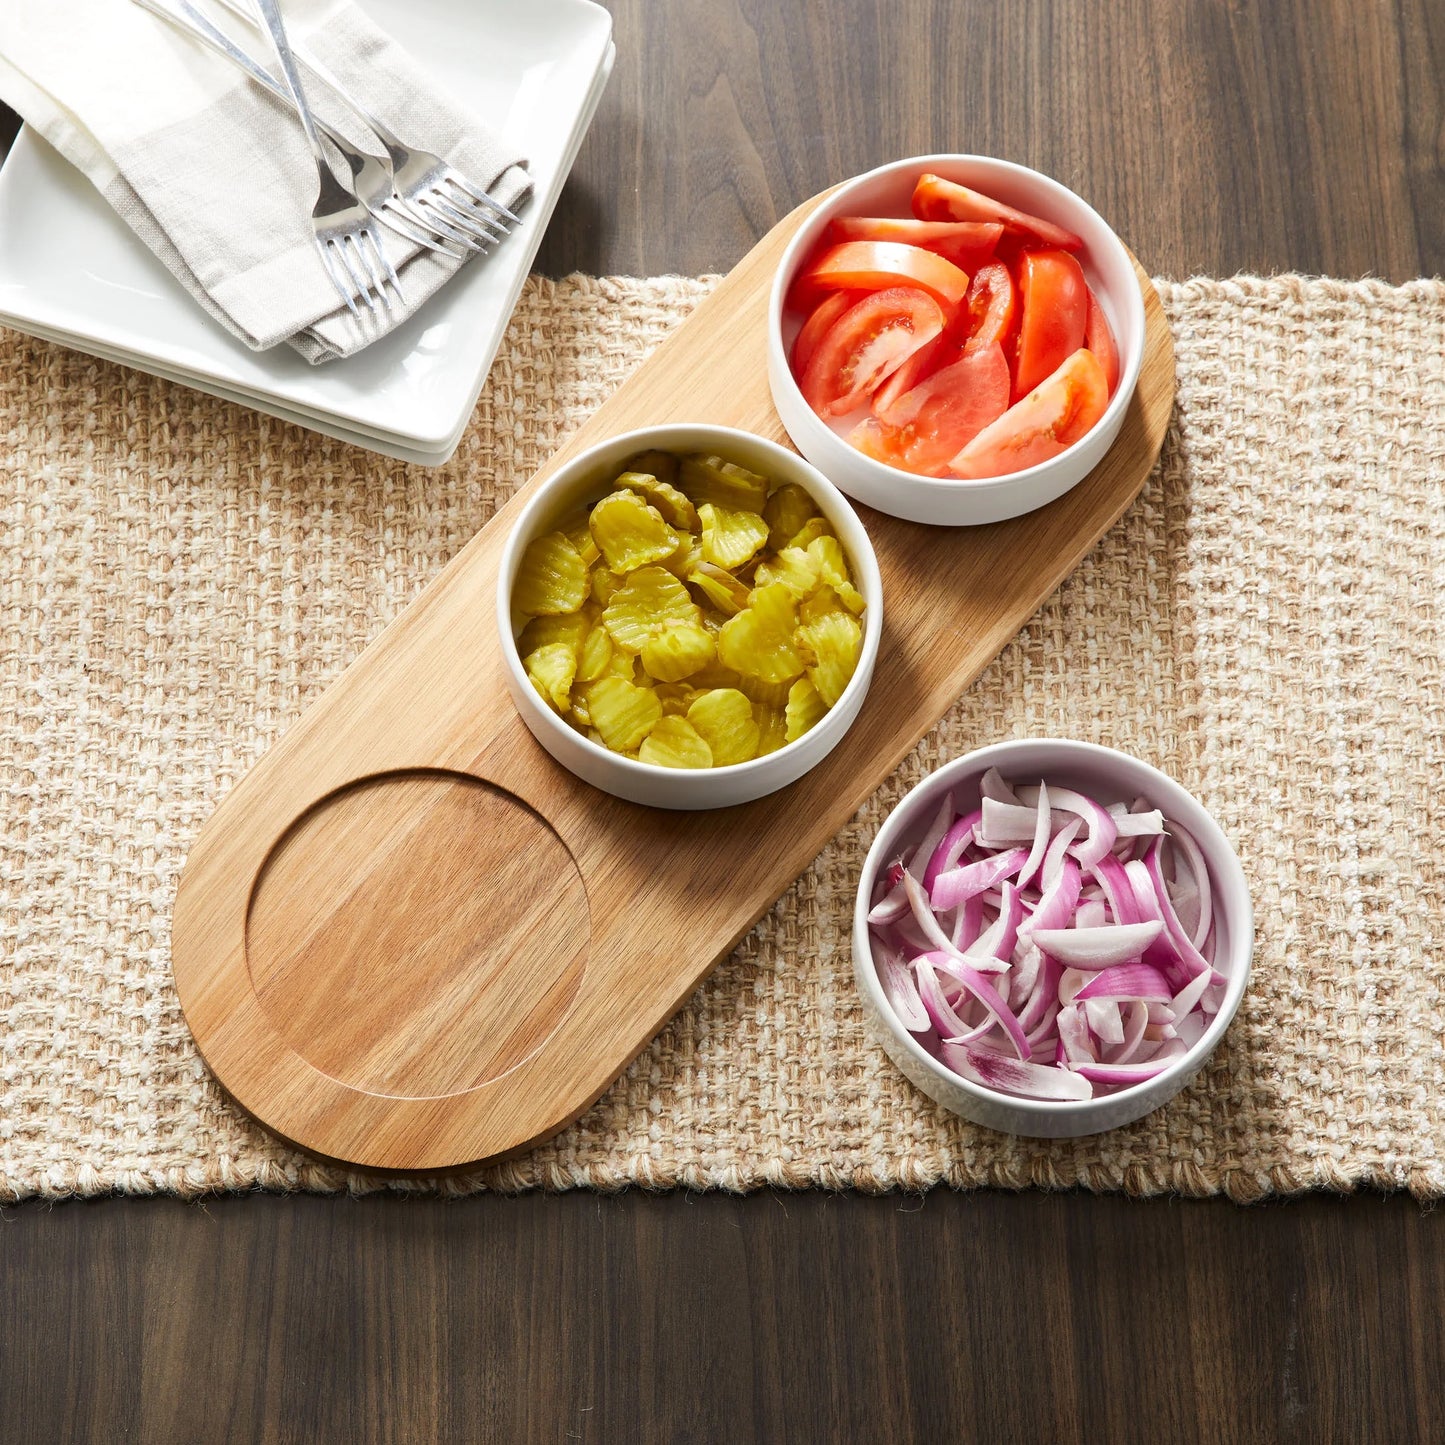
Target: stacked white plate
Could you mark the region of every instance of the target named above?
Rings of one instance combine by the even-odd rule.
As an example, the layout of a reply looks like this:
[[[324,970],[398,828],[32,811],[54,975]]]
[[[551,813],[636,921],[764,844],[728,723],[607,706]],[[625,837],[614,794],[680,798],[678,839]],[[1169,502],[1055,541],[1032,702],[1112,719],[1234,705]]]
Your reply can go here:
[[[178,382],[373,451],[424,465],[440,465],[454,453],[481,391],[545,228],[605,87],[615,55],[609,13],[587,0],[362,0],[363,6],[459,99],[528,157],[535,188],[520,225],[490,254],[467,265],[405,325],[356,356],[313,368],[286,346],[252,353],[207,316],[82,176],[28,127],[22,129],[0,172],[0,324]]]

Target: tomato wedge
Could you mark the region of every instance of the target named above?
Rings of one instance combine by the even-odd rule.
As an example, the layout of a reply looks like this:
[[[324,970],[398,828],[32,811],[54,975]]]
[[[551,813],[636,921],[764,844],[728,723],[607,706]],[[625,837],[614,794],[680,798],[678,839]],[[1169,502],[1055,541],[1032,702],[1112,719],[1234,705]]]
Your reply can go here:
[[[990,259],[1003,233],[1002,224],[946,221],[924,221],[908,218],[842,216],[832,220],[830,234],[836,241],[871,241],[898,242],[918,246],[943,256],[970,274]]]
[[[882,414],[865,419],[849,437],[851,444],[875,459],[923,475],[941,475],[952,457],[1005,410],[1009,396],[1009,371],[1001,346],[984,347],[940,370],[902,396]]]
[[[916,246],[895,242],[848,241],[833,246],[799,278],[804,286],[872,290],[902,286],[922,288],[940,304],[951,308],[957,306],[965,297],[969,281],[967,274],[945,258]]]
[[[1109,393],[1111,397],[1117,386],[1120,372],[1118,352],[1109,322],[1093,291],[1089,287],[1087,295],[1087,313],[1084,344],[1098,359],[1105,373]]]
[[[1092,352],[1080,347],[1046,381],[977,434],[949,463],[950,472],[964,478],[982,478],[999,476],[1029,468],[1062,453],[1096,424],[1108,406],[1108,387],[1103,368]]]
[[[1088,305],[1088,288],[1078,261],[1064,251],[1026,251],[1020,262],[1020,288],[1023,307],[1018,343],[1014,382],[1014,397],[1023,398],[1053,374],[1067,357],[1083,346]]]
[[[914,353],[876,389],[870,405],[874,415],[880,415],[924,379],[959,357],[959,348],[951,340],[949,326],[942,334]]]
[[[1018,322],[1018,291],[1008,267],[999,262],[991,262],[974,272],[965,304],[968,332],[964,348],[965,352],[996,344],[1002,344],[1010,338]]]
[[[843,312],[820,339],[799,382],[804,397],[819,416],[843,415],[865,403],[874,388],[919,349],[941,334],[946,319],[940,306],[926,291],[914,286],[896,286],[870,293]]]
[[[1001,203],[964,186],[926,172],[919,178],[913,193],[912,208],[917,219],[932,221],[951,220],[961,222],[994,222],[1046,246],[1074,250],[1083,248],[1082,238],[1058,225]]]
[[[791,362],[794,375],[801,376],[821,340],[833,323],[845,311],[859,300],[863,292],[837,291],[828,294],[812,311],[795,339]]]

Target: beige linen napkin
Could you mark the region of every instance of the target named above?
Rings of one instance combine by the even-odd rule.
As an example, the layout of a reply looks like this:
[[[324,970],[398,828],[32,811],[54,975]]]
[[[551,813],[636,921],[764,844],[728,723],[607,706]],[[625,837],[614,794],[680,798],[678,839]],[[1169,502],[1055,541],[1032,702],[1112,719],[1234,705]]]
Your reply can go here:
[[[462,262],[416,246],[379,225],[389,258],[400,274],[408,303],[358,323],[341,303],[315,251],[310,215],[318,187],[315,164],[294,112],[193,39],[128,0],[0,0],[0,95],[86,175],[118,213],[212,316],[249,347],[260,351],[286,341],[314,364],[353,354],[405,320],[444,284]],[[513,210],[531,188],[523,159],[444,92],[424,69],[348,0],[285,0],[284,11],[293,44],[305,46],[409,144],[435,151]],[[315,106],[352,141],[380,150],[367,132],[317,84],[307,90]],[[272,61],[267,40],[233,21],[225,26],[263,64]]]

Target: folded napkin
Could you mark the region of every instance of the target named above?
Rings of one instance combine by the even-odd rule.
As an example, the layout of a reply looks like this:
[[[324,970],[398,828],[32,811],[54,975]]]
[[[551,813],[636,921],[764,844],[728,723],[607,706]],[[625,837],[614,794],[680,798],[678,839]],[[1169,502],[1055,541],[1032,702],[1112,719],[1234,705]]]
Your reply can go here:
[[[316,164],[294,112],[196,40],[127,0],[0,0],[0,96],[86,175],[110,204],[212,316],[253,350],[287,342],[314,364],[355,353],[401,323],[441,287],[463,262],[417,246],[378,223],[388,256],[400,275],[407,301],[358,322],[341,303],[314,247],[311,213],[317,194]],[[524,160],[443,91],[427,72],[348,0],[285,0],[284,12],[293,46],[306,48],[410,145],[434,151],[512,210],[531,187]],[[381,150],[371,135],[318,81],[306,85],[311,106],[361,149]],[[274,74],[278,71],[268,39],[212,7],[206,11]]]

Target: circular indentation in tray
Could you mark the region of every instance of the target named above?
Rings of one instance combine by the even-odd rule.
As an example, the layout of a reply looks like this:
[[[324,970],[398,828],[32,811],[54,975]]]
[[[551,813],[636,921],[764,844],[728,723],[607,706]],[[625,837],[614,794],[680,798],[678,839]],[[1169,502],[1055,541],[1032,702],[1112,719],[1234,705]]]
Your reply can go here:
[[[570,1009],[587,963],[590,923],[585,887],[569,851],[544,818],[506,791],[462,774],[409,770],[364,779],[318,802],[298,819],[273,847],[254,884],[246,923],[246,955],[253,988],[272,1024],[294,1051],[329,1077],[368,1093],[416,1099],[456,1094],[503,1075],[537,1050]]]

